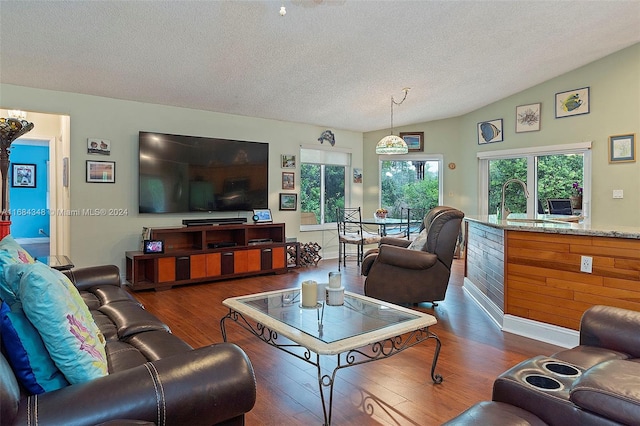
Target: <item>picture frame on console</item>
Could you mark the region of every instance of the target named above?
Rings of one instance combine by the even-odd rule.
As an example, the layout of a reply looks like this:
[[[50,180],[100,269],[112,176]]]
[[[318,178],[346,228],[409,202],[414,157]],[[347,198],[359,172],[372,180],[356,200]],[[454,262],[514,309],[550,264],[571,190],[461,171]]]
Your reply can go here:
[[[272,214],[270,209],[253,209],[253,221],[256,223],[272,223],[273,219],[272,218]]]
[[[279,193],[280,206],[280,210],[285,211],[293,211],[297,210],[297,194],[293,193]]]

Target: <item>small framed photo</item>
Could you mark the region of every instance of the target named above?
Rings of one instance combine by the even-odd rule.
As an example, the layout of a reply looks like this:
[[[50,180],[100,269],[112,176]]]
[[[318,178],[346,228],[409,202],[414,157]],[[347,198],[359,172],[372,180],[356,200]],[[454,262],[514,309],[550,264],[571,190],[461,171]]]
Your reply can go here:
[[[584,114],[588,114],[590,111],[590,100],[589,98],[590,90],[589,86],[584,88],[576,89],[558,93],[555,96],[555,117],[560,118]]]
[[[533,103],[535,104],[522,105],[516,107],[516,133],[520,133],[538,131],[540,130],[541,118],[541,103]]]
[[[280,206],[279,210],[286,210],[293,211],[297,210],[297,194],[293,193],[279,193]]]
[[[296,156],[294,155],[283,154],[282,156],[281,154],[281,167],[284,168],[295,168],[296,166]]]
[[[146,254],[160,254],[164,253],[164,241],[162,240],[144,240],[143,247],[143,253]]]
[[[293,190],[295,186],[295,176],[294,172],[282,172],[282,189],[289,190]]]
[[[12,187],[36,188],[36,164],[12,164]]]
[[[86,160],[86,181],[89,183],[115,183],[115,162],[107,161],[96,161]]]
[[[635,134],[626,134],[624,135],[615,135],[609,137],[609,163],[628,162],[636,162],[635,145]]]
[[[108,140],[91,138],[87,138],[87,151],[89,154],[93,154],[110,155],[111,146],[111,142]]]
[[[270,209],[254,209],[253,212],[253,221],[256,223],[268,223],[272,222],[272,214]]]
[[[353,182],[356,183],[363,183],[363,172],[362,168],[354,168],[353,171]]]
[[[403,139],[407,145],[409,152],[422,152],[424,149],[424,132],[400,132],[399,137]]]
[[[503,141],[503,119],[496,119],[492,120],[478,123],[477,127],[478,139],[478,144],[484,144]]]

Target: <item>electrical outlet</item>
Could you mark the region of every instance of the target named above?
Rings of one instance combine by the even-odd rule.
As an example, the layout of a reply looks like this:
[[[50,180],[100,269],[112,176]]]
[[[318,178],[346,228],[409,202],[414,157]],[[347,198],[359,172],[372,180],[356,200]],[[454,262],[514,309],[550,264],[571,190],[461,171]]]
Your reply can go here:
[[[592,257],[588,256],[581,256],[581,263],[580,270],[581,272],[592,273]]]

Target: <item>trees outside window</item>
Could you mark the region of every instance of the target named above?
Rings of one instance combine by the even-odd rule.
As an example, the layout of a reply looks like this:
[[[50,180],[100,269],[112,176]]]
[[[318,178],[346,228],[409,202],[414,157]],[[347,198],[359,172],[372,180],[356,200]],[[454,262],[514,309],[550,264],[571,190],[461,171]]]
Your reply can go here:
[[[414,211],[425,212],[441,203],[442,184],[441,179],[441,167],[442,161],[438,159],[394,159],[381,159],[381,208],[387,209],[390,217],[400,218],[404,215],[402,210],[408,208]]]
[[[336,222],[336,209],[339,207],[345,207],[345,184],[347,175],[345,166],[305,163],[301,163],[301,188],[300,192],[302,213],[313,213],[316,219],[316,224],[332,223]]]
[[[509,179],[516,178],[526,183],[531,201],[529,203],[520,185],[514,184],[507,186],[505,193],[505,204],[510,211],[516,213],[530,213],[529,210],[540,213],[539,209],[547,213],[547,199],[569,199],[575,192],[574,185],[583,188],[585,179],[584,172],[585,168],[584,164],[585,160],[583,153],[562,153],[558,154],[520,156],[512,158],[490,159],[488,163],[489,170],[488,205],[488,214],[495,214],[500,207],[503,184]]]

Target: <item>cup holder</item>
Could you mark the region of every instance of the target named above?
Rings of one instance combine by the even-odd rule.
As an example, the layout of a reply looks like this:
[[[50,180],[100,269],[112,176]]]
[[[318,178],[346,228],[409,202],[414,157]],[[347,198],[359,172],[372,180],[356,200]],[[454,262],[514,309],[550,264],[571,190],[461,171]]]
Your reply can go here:
[[[582,373],[578,369],[573,366],[567,364],[556,362],[549,362],[542,365],[545,369],[560,376],[569,377],[575,377],[580,375]]]
[[[530,385],[536,388],[543,390],[555,391],[563,389],[563,385],[557,380],[553,378],[535,374],[525,376],[524,380]]]

